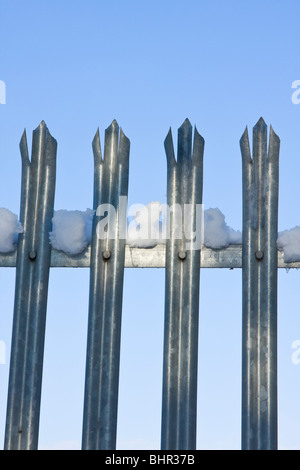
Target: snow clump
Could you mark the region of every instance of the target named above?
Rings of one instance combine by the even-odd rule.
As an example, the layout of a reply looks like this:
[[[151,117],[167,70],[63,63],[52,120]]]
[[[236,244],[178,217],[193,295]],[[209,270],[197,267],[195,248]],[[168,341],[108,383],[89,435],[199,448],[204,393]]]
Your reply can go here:
[[[296,226],[290,230],[286,230],[279,232],[277,242],[277,247],[279,250],[283,250],[284,254],[284,261],[288,263],[289,262],[295,262],[300,261],[300,226]]]
[[[224,214],[217,208],[211,208],[204,211],[204,245],[209,248],[216,249],[220,249],[228,247],[231,244],[242,244],[242,233],[233,229],[226,224]]]
[[[165,243],[163,231],[163,223],[162,219],[163,211],[163,204],[157,201],[155,202],[151,202],[145,206],[142,206],[135,209],[132,217],[128,217],[127,234],[127,242],[130,247],[148,248],[152,248],[159,243]]]
[[[15,251],[18,240],[18,234],[23,232],[23,228],[21,224],[18,220],[18,216],[9,210],[4,208],[0,208],[0,253],[9,253]]]
[[[55,211],[52,221],[52,231],[49,235],[50,242],[53,248],[64,252],[71,255],[75,255],[84,251],[91,242],[92,226],[94,211],[88,208],[86,211],[72,210],[59,210]]]

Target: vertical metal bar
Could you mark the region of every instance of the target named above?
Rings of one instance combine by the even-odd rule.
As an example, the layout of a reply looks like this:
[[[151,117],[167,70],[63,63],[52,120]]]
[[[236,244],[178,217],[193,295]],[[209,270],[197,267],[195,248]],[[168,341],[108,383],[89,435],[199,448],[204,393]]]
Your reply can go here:
[[[83,450],[115,449],[116,443],[120,348],[123,284],[126,239],[121,232],[126,222],[126,207],[120,203],[120,196],[128,196],[128,175],[130,142],[119,128],[115,120],[110,127],[106,129],[105,138],[104,158],[102,161],[99,133],[94,137],[93,146],[95,168],[94,191],[94,208],[96,212],[93,223],[93,233],[91,247],[89,312],[85,391],[82,445]],[[107,205],[106,209],[115,211],[115,216],[110,224],[108,219],[106,236],[99,236],[98,225],[103,219],[99,208],[103,205]]]
[[[202,204],[203,162],[204,141],[195,128],[193,150],[192,146],[192,126],[187,119],[178,130],[178,150],[176,163],[171,132],[166,136],[165,147],[167,158],[167,203],[170,208],[176,208],[170,211],[170,235],[167,239],[166,250],[165,309],[164,350],[161,448],[166,450],[175,449],[187,450],[196,448],[197,379],[198,347],[199,282],[200,278],[200,248],[192,243],[188,245],[186,235],[187,223],[190,230],[196,232],[197,206]],[[191,211],[183,224],[181,216],[186,215],[185,210],[190,205]],[[181,220],[181,237],[176,231]]]
[[[43,120],[38,128],[33,132],[32,153],[31,161],[29,161],[26,136],[24,131],[20,144],[20,148],[22,160],[22,179],[20,219],[24,227],[24,233],[19,235],[17,254],[15,296],[13,327],[10,368],[5,439],[5,449],[12,450],[37,450],[44,346],[48,286],[51,248],[49,242],[49,234],[51,230],[54,202],[55,187],[57,142],[50,134]]]
[[[269,141],[269,149],[267,149],[267,127],[262,117],[253,129],[253,160],[251,155],[247,128],[240,141],[243,166],[243,252],[242,257],[243,275],[243,303],[242,376],[242,448],[250,450],[269,450],[277,448],[277,251],[276,242],[278,230],[278,184],[279,150],[280,140],[271,127]]]

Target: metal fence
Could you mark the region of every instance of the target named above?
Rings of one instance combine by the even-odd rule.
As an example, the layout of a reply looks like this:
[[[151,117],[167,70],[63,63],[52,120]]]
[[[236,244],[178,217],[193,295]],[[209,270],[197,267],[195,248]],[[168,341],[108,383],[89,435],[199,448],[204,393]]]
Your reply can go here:
[[[165,311],[162,406],[161,450],[196,450],[197,380],[199,301],[200,268],[242,268],[242,449],[277,449],[277,268],[299,267],[300,263],[286,263],[276,244],[278,225],[278,177],[279,139],[271,127],[268,143],[268,129],[262,117],[253,128],[253,147],[251,155],[247,128],[241,139],[243,198],[243,239],[241,245],[232,245],[224,249],[210,249],[204,246],[188,246],[186,238],[176,236],[176,216],[171,213],[169,223],[170,235],[165,242],[150,248],[131,248],[120,234],[123,214],[120,208],[120,196],[127,196],[130,144],[115,120],[106,130],[103,157],[98,131],[92,143],[94,158],[94,214],[91,244],[83,253],[71,256],[50,246],[49,242],[54,206],[57,144],[43,121],[33,133],[32,154],[29,160],[26,133],[21,137],[22,177],[20,220],[25,230],[19,237],[16,251],[0,256],[0,267],[16,267],[15,298],[4,449],[38,449],[38,437],[49,271],[51,267],[81,267],[90,269],[90,288],[82,444],[82,449],[115,449],[116,441],[121,324],[124,268],[165,268]],[[202,202],[204,140],[187,119],[178,130],[177,158],[175,154],[171,130],[164,141],[167,161],[167,204],[188,205],[192,208],[189,219],[190,229],[195,230],[196,208]],[[96,211],[101,204],[112,204],[116,210],[115,222],[104,237],[97,236],[97,225],[101,217]]]

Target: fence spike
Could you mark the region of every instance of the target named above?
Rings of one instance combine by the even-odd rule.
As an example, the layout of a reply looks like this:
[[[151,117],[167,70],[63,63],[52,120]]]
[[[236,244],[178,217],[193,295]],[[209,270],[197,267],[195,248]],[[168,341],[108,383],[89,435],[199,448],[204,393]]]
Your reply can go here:
[[[177,163],[181,163],[186,166],[188,165],[191,158],[192,144],[192,135],[193,129],[190,122],[187,118],[183,123],[178,130],[178,144],[177,159]]]
[[[119,201],[120,196],[128,196],[128,173],[130,142],[123,132],[119,132],[118,122],[114,120],[105,131],[104,158],[100,165],[95,165],[94,210],[103,204],[109,204],[114,207],[116,214],[114,227],[106,232],[106,237],[100,238],[97,229],[97,225],[102,217],[96,214],[93,221],[93,229],[91,247],[89,312],[84,406],[82,441],[82,448],[86,450],[115,449],[116,442],[118,393],[122,304],[124,267],[125,261],[125,238],[119,237],[120,227],[123,220]],[[100,143],[97,136],[97,145],[93,147],[96,153]]]
[[[118,154],[118,159],[119,163],[124,162],[127,166],[128,162],[128,157],[130,149],[130,141],[126,136],[123,131],[121,127],[120,129],[119,147]]]
[[[102,160],[102,156],[100,140],[99,128],[98,128],[92,142],[92,146],[94,154],[95,162],[96,165],[100,163]]]
[[[248,130],[247,126],[240,140],[240,145],[242,156],[243,161],[247,162],[252,163],[252,160],[250,146]]]
[[[275,161],[278,161],[279,154],[280,140],[279,136],[275,133],[271,125],[270,128],[269,145],[268,158],[270,162],[273,159],[275,159]]]
[[[33,131],[32,156],[29,165],[26,134],[23,134],[20,144],[22,163],[22,180],[20,217],[24,227],[24,233],[20,234],[17,251],[15,296],[13,326],[6,424],[4,449],[15,450],[37,450],[41,391],[46,315],[49,272],[51,252],[49,241],[49,232],[51,231],[54,202],[57,144],[55,139],[51,136],[43,120],[37,129]]]
[[[268,127],[263,117],[261,116],[258,120],[254,127],[254,129],[257,127],[267,128]]]
[[[24,164],[30,163],[29,156],[27,141],[26,130],[24,130],[24,131],[21,138],[19,146],[22,160],[22,163],[26,163]]]
[[[162,408],[161,448],[167,450],[184,450],[196,448],[197,373],[198,345],[199,282],[200,276],[200,249],[192,247],[188,250],[184,232],[178,240],[175,236],[176,216],[171,210],[170,222],[170,237],[166,241],[165,282],[165,317]],[[201,136],[195,133],[194,140],[193,159],[191,159],[192,151],[192,128],[188,119],[183,124],[178,131],[178,157],[175,163],[171,133],[169,130],[165,143],[167,162],[167,203],[169,207],[175,204],[183,208],[186,203],[192,206],[190,225],[194,229],[196,216],[196,205],[202,203],[203,158],[204,142]]]
[[[198,162],[203,165],[204,142],[205,143],[204,139],[200,134],[195,126],[194,134],[193,151],[193,157],[192,155],[193,162]]]
[[[167,160],[168,165],[174,165],[176,164],[176,160],[175,155],[173,141],[171,127],[165,139],[164,144]]]
[[[278,224],[278,171],[279,141],[271,129],[269,140],[269,151],[267,151],[267,125],[261,117],[253,129],[253,161],[249,157],[249,146],[246,140],[245,133],[240,142],[243,162],[243,244],[242,249],[243,311],[242,358],[242,449],[258,450],[277,449],[277,249],[276,244]]]

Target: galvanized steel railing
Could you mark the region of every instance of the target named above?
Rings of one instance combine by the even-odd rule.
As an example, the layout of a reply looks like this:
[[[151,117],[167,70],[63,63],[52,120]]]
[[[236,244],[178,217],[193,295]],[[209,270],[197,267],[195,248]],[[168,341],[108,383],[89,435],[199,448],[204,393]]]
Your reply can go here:
[[[242,444],[244,449],[277,449],[277,247],[276,243],[278,234],[278,194],[279,140],[271,127],[270,133],[269,149],[267,143],[267,126],[261,118],[253,129],[253,155],[251,159],[247,130],[241,138],[241,148],[243,163],[243,249],[242,262],[243,270],[242,274],[243,298],[242,385],[243,389],[242,398]]]
[[[94,219],[90,263],[90,288],[86,375],[84,411],[82,448],[86,450],[93,449],[114,449],[116,445],[118,390],[120,351],[123,281],[125,254],[125,238],[120,238],[119,233],[122,222],[120,218],[122,212],[119,207],[120,196],[127,196],[128,185],[129,141],[122,131],[119,138],[119,129],[115,120],[106,131],[105,139],[104,157],[102,161],[99,134],[96,134],[93,144],[95,167],[94,194],[94,208],[96,212]],[[114,206],[117,213],[113,224],[109,225],[105,238],[99,238],[96,233],[99,220],[101,216],[97,211],[99,206],[109,204]]]
[[[20,145],[22,160],[22,178],[20,219],[24,228],[24,232],[20,237],[17,250],[15,296],[12,342],[5,439],[5,449],[31,449],[36,448],[38,440],[38,433],[43,362],[48,285],[51,250],[49,243],[49,230],[51,230],[54,202],[56,166],[56,153],[57,145],[43,122],[33,133],[32,154],[31,162],[29,159],[26,136],[24,132]]]
[[[218,250],[188,245],[186,238],[175,238],[175,214],[170,217],[170,239],[152,248],[131,248],[120,234],[122,212],[119,207],[119,196],[128,196],[129,141],[114,121],[106,131],[103,160],[98,131],[93,141],[94,163],[94,219],[91,245],[81,254],[72,256],[51,248],[49,241],[54,206],[56,143],[43,121],[33,134],[32,156],[29,160],[25,133],[21,139],[22,181],[20,219],[24,227],[24,233],[19,235],[17,252],[0,256],[0,267],[16,267],[16,285],[5,440],[4,449],[37,449],[49,270],[52,267],[85,267],[90,269],[90,290],[82,449],[115,449],[116,440],[120,346],[124,268],[165,267],[165,321],[163,371],[161,447],[167,450],[196,450],[197,375],[200,268],[243,268],[242,388],[242,449],[277,449],[277,268],[299,267],[299,263],[284,263],[283,255],[276,246],[278,211],[278,173],[279,139],[271,128],[268,149],[266,124],[261,118],[253,129],[253,155],[251,156],[247,129],[240,140],[243,166],[243,244]],[[194,130],[194,140],[191,124],[186,120],[178,131],[177,160],[170,131],[165,141],[168,174],[167,187],[167,204],[187,204],[191,206],[190,231],[195,230],[196,208],[202,201],[204,139]],[[112,204],[116,209],[116,217],[106,236],[100,239],[97,235],[97,223],[103,214],[97,213],[97,208],[104,204]]]

